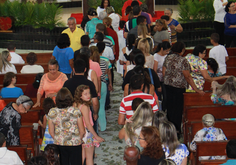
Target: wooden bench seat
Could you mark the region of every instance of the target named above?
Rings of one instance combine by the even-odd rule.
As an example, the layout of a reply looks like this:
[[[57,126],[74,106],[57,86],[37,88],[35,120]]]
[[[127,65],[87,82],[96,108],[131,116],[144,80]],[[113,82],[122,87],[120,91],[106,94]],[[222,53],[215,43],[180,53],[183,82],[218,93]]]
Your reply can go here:
[[[24,65],[28,65],[26,64],[14,64],[18,74],[19,73],[20,73],[21,70]],[[48,63],[37,63],[37,65],[41,65],[44,69],[44,73],[48,71]]]
[[[52,51],[51,53],[36,53],[37,55],[37,60],[36,64],[41,63],[49,63],[47,62],[51,59],[52,55]],[[27,61],[26,58],[28,54],[29,53],[23,53],[18,55],[22,55],[21,56],[25,62]]]
[[[225,150],[226,148],[226,144],[227,146],[228,141],[219,141],[215,142],[198,142],[196,143],[197,147],[197,149],[195,155],[195,165],[200,165],[201,163],[198,158],[201,156],[215,156],[219,155],[222,156],[226,156]],[[216,160],[215,163],[217,162],[221,162],[222,165],[222,162],[226,162],[226,158],[225,160],[221,160],[221,161]],[[203,160],[204,164],[207,164],[208,161],[207,160]],[[210,162],[212,162],[211,160]]]
[[[8,146],[8,148],[7,146],[8,150],[15,151],[18,155],[24,164],[27,165],[27,146]]]
[[[39,147],[36,146],[37,142],[37,138],[35,134],[35,137],[33,131],[33,126],[31,125],[22,125],[19,131],[20,143],[22,145],[27,145],[27,150],[31,150],[31,152],[33,155],[34,156],[38,153],[37,150],[34,149]]]
[[[17,76],[17,84],[32,84],[34,81],[37,74],[23,74],[19,73],[15,76]],[[0,74],[0,80],[4,81],[3,80],[4,78],[4,74]],[[2,82],[1,83],[2,85]]]

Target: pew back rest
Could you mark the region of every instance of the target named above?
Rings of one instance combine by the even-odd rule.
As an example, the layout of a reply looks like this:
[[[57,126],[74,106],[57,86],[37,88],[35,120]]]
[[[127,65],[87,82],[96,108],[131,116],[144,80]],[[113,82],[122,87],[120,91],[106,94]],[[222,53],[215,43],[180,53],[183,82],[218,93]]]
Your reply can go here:
[[[206,93],[202,96],[197,93],[184,93],[184,107],[191,106],[195,106],[199,105],[203,106],[208,105],[214,105],[210,98],[211,97],[211,93]]]
[[[18,73],[17,75],[16,73],[17,80],[17,84],[32,84],[34,81],[37,74],[22,74]],[[0,80],[3,80],[4,78],[4,74],[0,74]]]
[[[38,122],[40,118],[40,110],[29,110],[27,113],[21,114],[21,123],[25,123],[29,124],[38,123]]]
[[[226,147],[228,141],[218,141],[214,142],[196,142],[197,147],[196,154],[196,163],[197,165],[200,164],[199,160],[199,156],[215,156],[219,155],[221,156],[226,155],[225,151]]]
[[[8,148],[7,146],[8,150],[15,151],[18,155],[24,164],[27,165],[27,147],[25,146],[8,146]]]
[[[34,156],[35,155],[35,151],[34,147],[35,149],[34,145],[35,145],[34,141],[33,130],[33,126],[31,125],[22,125],[19,131],[20,143],[22,145],[27,145],[27,149],[31,150],[31,154],[32,152]]]
[[[52,52],[47,52],[49,53],[36,53],[37,55],[37,59],[36,63],[38,64],[39,63],[49,63],[47,62],[51,59],[52,55]],[[22,54],[24,53],[20,54],[24,61],[27,62],[26,58],[28,54],[29,53],[26,53]]]

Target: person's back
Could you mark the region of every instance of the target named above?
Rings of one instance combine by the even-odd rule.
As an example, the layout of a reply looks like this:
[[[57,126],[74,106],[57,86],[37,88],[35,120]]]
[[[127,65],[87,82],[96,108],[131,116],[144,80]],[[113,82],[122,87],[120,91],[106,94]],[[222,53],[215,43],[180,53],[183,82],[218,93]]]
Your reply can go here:
[[[25,64],[25,62],[19,54],[15,53],[16,48],[13,44],[9,44],[7,48],[12,58],[11,59],[10,63],[15,64]]]
[[[226,72],[226,62],[228,59],[228,54],[226,48],[222,45],[221,45],[217,42],[219,42],[219,35],[217,33],[213,33],[211,36],[211,43],[212,43],[214,47],[209,51],[209,56],[210,58],[214,58],[217,62],[219,66],[219,72],[221,72],[223,74],[227,73]]]
[[[8,164],[17,165],[23,165],[23,163],[16,152],[15,151],[11,151],[6,148],[6,142],[5,138],[6,138],[3,133],[0,133],[0,164],[3,165],[10,165]]]
[[[202,117],[202,121],[204,128],[198,131],[194,137],[191,143],[190,144],[190,149],[194,151],[196,151],[196,142],[203,141],[216,141],[227,140],[227,139],[223,132],[220,128],[217,128],[213,127],[215,122],[214,116],[210,114],[206,114]],[[202,156],[198,158],[201,160],[205,160],[210,159],[212,160],[217,159],[221,159],[225,157],[217,156],[210,156],[212,157],[206,156]]]

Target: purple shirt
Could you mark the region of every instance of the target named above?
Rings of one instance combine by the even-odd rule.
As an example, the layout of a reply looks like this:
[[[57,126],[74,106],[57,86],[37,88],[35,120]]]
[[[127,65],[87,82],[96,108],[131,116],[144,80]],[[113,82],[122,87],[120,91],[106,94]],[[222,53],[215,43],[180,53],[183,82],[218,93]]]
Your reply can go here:
[[[149,16],[148,13],[144,12],[141,12],[141,15],[146,17],[147,24],[151,24],[151,21]]]

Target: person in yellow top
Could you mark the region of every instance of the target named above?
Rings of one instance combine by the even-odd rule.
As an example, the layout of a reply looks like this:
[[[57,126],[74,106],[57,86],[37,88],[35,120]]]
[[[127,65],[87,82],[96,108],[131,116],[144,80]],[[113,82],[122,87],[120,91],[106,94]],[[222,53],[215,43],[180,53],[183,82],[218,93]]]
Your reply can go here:
[[[70,17],[69,19],[68,17],[67,24],[69,28],[65,29],[62,33],[64,33],[68,34],[68,35],[70,39],[70,46],[73,50],[75,53],[75,51],[80,49],[81,47],[81,41],[80,41],[82,36],[85,35],[84,31],[76,26],[76,19],[74,17]]]

